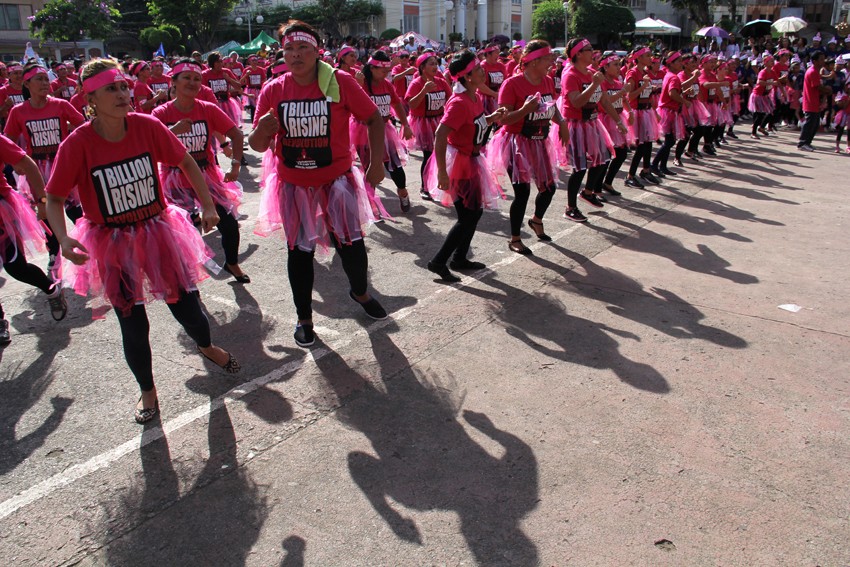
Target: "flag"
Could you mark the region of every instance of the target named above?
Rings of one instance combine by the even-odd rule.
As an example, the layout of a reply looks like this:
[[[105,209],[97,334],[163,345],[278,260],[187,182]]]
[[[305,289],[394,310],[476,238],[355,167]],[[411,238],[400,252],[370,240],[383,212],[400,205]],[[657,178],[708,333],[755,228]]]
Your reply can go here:
[[[158,56],[165,57],[166,54],[162,42],[161,42],[158,49],[154,52],[154,56]]]

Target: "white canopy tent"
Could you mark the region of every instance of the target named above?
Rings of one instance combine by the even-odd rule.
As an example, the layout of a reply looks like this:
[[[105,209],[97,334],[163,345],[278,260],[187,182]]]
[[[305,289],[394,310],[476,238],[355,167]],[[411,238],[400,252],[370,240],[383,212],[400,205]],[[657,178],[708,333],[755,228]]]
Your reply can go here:
[[[635,29],[634,33],[640,35],[671,35],[681,33],[681,28],[677,27],[662,20],[648,17],[635,22]]]

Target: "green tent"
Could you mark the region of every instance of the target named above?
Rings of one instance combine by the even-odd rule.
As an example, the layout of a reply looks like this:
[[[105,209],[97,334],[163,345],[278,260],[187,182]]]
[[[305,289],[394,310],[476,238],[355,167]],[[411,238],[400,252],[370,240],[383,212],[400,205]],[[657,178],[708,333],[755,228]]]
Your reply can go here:
[[[265,43],[267,47],[278,41],[264,31],[261,31],[252,41],[242,45],[239,47],[231,50],[242,56],[253,54],[259,52],[263,43]]]

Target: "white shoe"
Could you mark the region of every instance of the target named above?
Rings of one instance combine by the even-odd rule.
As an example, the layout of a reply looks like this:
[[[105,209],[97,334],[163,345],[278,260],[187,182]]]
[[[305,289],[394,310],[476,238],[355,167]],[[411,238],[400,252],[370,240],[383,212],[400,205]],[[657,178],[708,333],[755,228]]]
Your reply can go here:
[[[798,150],[809,152],[813,152],[815,151],[813,147],[811,145],[807,144],[806,144],[797,148],[800,149]]]

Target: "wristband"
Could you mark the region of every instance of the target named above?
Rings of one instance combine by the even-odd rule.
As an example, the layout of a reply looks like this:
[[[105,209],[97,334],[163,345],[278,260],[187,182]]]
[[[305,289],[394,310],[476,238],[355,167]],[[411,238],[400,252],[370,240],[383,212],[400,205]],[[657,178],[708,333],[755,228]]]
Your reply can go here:
[[[225,141],[221,143],[220,146],[222,149],[226,148],[230,146],[230,141]]]

